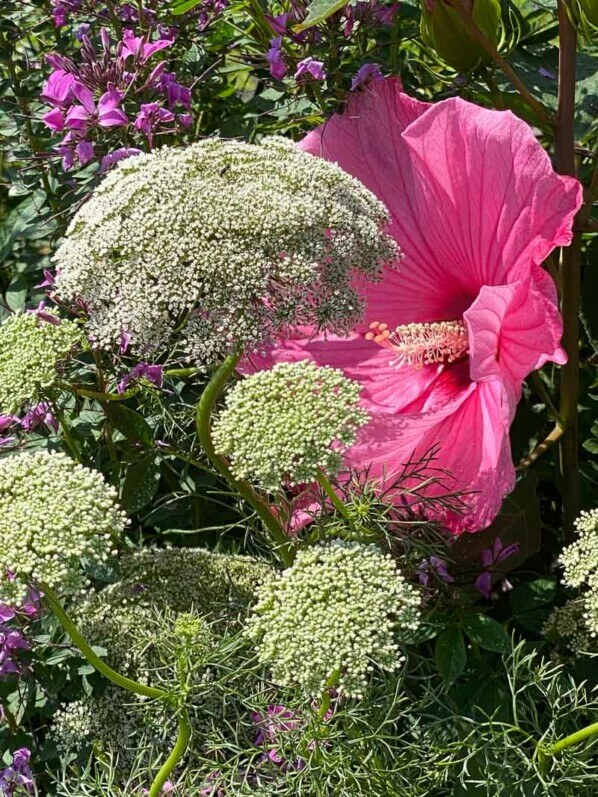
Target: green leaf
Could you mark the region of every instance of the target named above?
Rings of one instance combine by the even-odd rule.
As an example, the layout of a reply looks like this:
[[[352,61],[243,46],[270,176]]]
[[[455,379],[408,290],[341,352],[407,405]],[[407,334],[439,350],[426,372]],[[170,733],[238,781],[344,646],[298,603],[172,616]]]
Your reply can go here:
[[[509,647],[509,638],[503,626],[492,618],[486,615],[478,614],[467,618],[463,624],[463,629],[470,639],[486,650],[502,653],[508,652]]]
[[[129,465],[122,488],[121,499],[125,510],[130,513],[137,513],[152,501],[157,491],[160,478],[160,469],[159,464],[153,452],[148,452]]]
[[[551,610],[551,606],[556,594],[556,581],[549,579],[536,579],[536,580],[517,586],[511,593],[510,599],[513,617],[519,625],[534,633],[540,633],[543,626]]]
[[[12,311],[16,311],[22,308],[25,303],[28,289],[27,282],[20,274],[11,280],[6,292],[6,302]]]
[[[467,655],[463,635],[461,629],[457,626],[451,626],[438,637],[435,648],[435,656],[436,664],[440,673],[447,684],[450,685],[461,675],[465,667]]]
[[[346,5],[346,0],[313,0],[308,9],[308,14],[304,21],[299,25],[295,26],[294,30],[299,32],[315,25],[323,21]]]
[[[129,440],[135,442],[139,442],[149,447],[154,447],[154,434],[152,429],[144,418],[138,413],[124,406],[113,404],[109,410],[109,415],[110,419],[116,428]]]
[[[170,10],[173,15],[180,15],[184,14],[198,5],[202,0],[174,0],[170,6]]]
[[[583,448],[593,454],[598,454],[598,439],[591,438],[586,440],[582,443]]]

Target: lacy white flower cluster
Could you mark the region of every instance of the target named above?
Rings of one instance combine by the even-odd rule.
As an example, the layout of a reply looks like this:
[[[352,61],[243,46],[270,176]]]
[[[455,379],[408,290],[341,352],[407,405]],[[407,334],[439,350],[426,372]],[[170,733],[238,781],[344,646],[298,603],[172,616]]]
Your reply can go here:
[[[270,665],[274,681],[284,686],[298,686],[314,697],[321,696],[324,690],[332,685],[341,695],[361,697],[366,687],[368,675],[374,666],[393,671],[403,661],[397,640],[401,630],[415,630],[420,622],[419,597],[415,588],[406,582],[389,555],[384,555],[376,546],[338,541],[299,552],[293,566],[263,583],[258,590],[258,601],[249,620],[246,633],[256,644],[260,660]]]
[[[250,479],[271,490],[278,490],[284,480],[291,484],[314,481],[319,468],[330,473],[337,473],[342,464],[342,452],[354,442],[357,430],[369,420],[369,414],[359,406],[360,385],[344,376],[340,370],[318,366],[307,361],[293,363],[279,363],[269,370],[256,373],[239,382],[227,395],[225,408],[214,424],[213,437],[217,451],[229,457],[233,474],[239,478]]]
[[[64,454],[41,451],[34,453],[23,453],[0,460],[0,576],[0,602],[17,603],[26,593],[27,584],[45,583],[61,592],[72,593],[79,591],[86,583],[80,560],[97,563],[107,560],[113,551],[115,539],[124,529],[127,519],[118,507],[116,490],[105,482],[101,474],[77,464]]]
[[[297,324],[309,324],[339,332],[349,330],[362,313],[361,302],[350,281],[357,273],[373,279],[379,276],[383,265],[397,260],[396,244],[382,231],[389,218],[386,208],[360,183],[333,164],[307,154],[283,138],[269,138],[257,146],[211,139],[183,148],[167,148],[125,160],[110,173],[76,215],[55,258],[58,269],[56,292],[64,302],[84,301],[89,314],[89,336],[99,345],[109,347],[126,334],[139,352],[164,346],[173,331],[185,325],[186,352],[199,361],[211,360],[237,346],[254,346]]]
[[[8,318],[0,327],[0,414],[13,414],[26,403],[38,401],[56,384],[58,377],[57,369],[61,362],[67,358],[73,349],[82,339],[81,331],[74,322],[63,320],[58,323],[44,320],[35,313],[18,312]],[[44,315],[59,320],[57,314],[51,310],[44,310]]]
[[[591,651],[595,648],[598,637],[598,510],[582,511],[575,524],[578,537],[572,544],[564,548],[560,558],[560,563],[563,568],[563,583],[569,587],[583,590],[580,596],[554,611],[545,626],[545,634],[563,638],[574,651]]]

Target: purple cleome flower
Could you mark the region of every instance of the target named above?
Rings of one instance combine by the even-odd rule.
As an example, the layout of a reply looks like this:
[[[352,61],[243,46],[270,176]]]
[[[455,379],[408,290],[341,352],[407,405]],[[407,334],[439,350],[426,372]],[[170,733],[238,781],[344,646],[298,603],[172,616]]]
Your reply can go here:
[[[475,582],[476,587],[487,600],[491,598],[493,577],[496,573],[500,573],[500,568],[497,568],[498,565],[519,552],[520,547],[517,542],[505,547],[499,537],[494,542],[491,548],[485,549],[481,552],[481,558],[485,571],[478,576]]]
[[[323,62],[310,57],[308,57],[298,63],[294,76],[297,80],[305,77],[320,81],[327,79]]]
[[[351,91],[355,91],[359,88],[374,82],[378,82],[384,80],[384,76],[382,75],[380,65],[373,63],[366,63],[361,66],[352,81],[351,86]]]
[[[20,748],[13,753],[12,762],[9,766],[0,771],[0,795],[7,797],[14,795],[21,794],[25,791],[30,794],[34,794],[34,783],[33,774],[30,767],[31,751],[27,748]]]

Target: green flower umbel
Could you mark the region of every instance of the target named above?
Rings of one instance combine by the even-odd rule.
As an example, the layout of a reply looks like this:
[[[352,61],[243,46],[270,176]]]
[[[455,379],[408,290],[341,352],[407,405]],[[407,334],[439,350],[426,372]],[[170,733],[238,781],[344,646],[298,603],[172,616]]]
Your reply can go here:
[[[343,450],[354,442],[357,430],[369,420],[368,413],[359,406],[360,385],[342,375],[342,371],[305,362],[281,363],[269,370],[259,372],[238,383],[227,395],[225,408],[212,429],[216,451],[230,458],[232,471],[236,477],[251,480],[270,490],[277,490],[284,480],[292,484],[314,481],[319,468],[328,473],[337,473],[341,466]]]
[[[106,560],[112,552],[115,537],[123,531],[127,519],[116,504],[117,491],[105,482],[101,474],[77,464],[65,455],[58,453],[23,453],[0,460],[0,602],[16,602],[24,594],[26,585],[44,583],[62,592],[73,593],[84,587],[85,581],[81,560],[96,564]]]
[[[293,566],[267,580],[258,590],[258,600],[247,628],[247,634],[256,644],[260,660],[270,665],[274,681],[284,686],[297,686],[316,698],[330,685],[346,696],[361,697],[366,687],[368,675],[374,665],[387,670],[395,670],[403,660],[399,652],[400,630],[414,630],[419,624],[419,599],[416,589],[406,582],[389,555],[384,555],[376,546],[335,541],[327,545],[310,548],[299,553]]]
[[[0,414],[12,414],[28,402],[35,402],[47,396],[48,391],[54,387],[58,379],[57,369],[61,362],[68,358],[72,350],[82,339],[81,332],[75,323],[67,320],[60,320],[53,310],[44,310],[43,317],[36,313],[16,313],[8,318],[0,327]]]

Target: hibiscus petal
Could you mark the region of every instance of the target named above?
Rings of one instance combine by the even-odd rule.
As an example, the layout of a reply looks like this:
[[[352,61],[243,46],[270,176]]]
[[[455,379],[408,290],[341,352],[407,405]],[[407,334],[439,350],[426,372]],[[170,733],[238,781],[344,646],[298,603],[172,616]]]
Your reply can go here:
[[[560,343],[562,323],[555,303],[547,293],[554,289],[551,280],[538,266],[535,276],[526,280],[506,285],[484,286],[472,306],[465,312],[464,317],[468,331],[470,370],[471,379],[477,381],[500,379],[511,393],[510,407],[513,412],[520,397],[522,380],[531,372],[550,360],[562,364],[567,360]]]
[[[431,106],[404,95],[398,81],[389,80],[375,84],[362,94],[351,97],[344,115],[335,115],[300,142],[305,150],[333,161],[362,182],[388,205],[393,220],[390,230],[406,255],[399,272],[401,291],[395,296],[394,310],[385,299],[389,315],[381,319],[390,325],[459,318],[485,284],[507,283],[528,276],[533,263],[539,263],[555,246],[569,243],[573,217],[581,201],[581,186],[575,179],[555,174],[549,159],[526,124],[508,112],[490,111],[456,98]],[[386,276],[382,283],[367,288],[368,308],[374,315],[387,294]]]
[[[454,98],[434,105],[405,131],[402,137],[414,162],[420,190],[429,209],[436,207],[435,220],[428,230],[428,240],[452,267],[460,269],[464,283],[479,289],[482,285],[513,281],[528,275],[532,263],[540,264],[555,246],[566,245],[571,242],[573,218],[582,201],[582,188],[577,180],[556,174],[547,154],[537,141],[530,127],[511,113],[480,108],[459,98]]]
[[[389,497],[394,497],[393,484],[407,463],[422,457],[438,446],[434,467],[449,473],[443,484],[431,485],[426,492],[430,498],[452,492],[462,493],[464,509],[462,513],[431,504],[424,506],[426,516],[444,523],[455,533],[480,530],[489,525],[499,511],[504,496],[514,488],[515,473],[511,458],[507,424],[499,422],[503,414],[504,395],[500,383],[493,381],[470,385],[454,395],[453,399],[437,406],[436,410],[415,415],[390,416],[374,414],[371,422],[361,433],[359,442],[347,452],[346,462],[355,469],[369,468],[369,478],[378,482],[380,490],[389,490]]]

